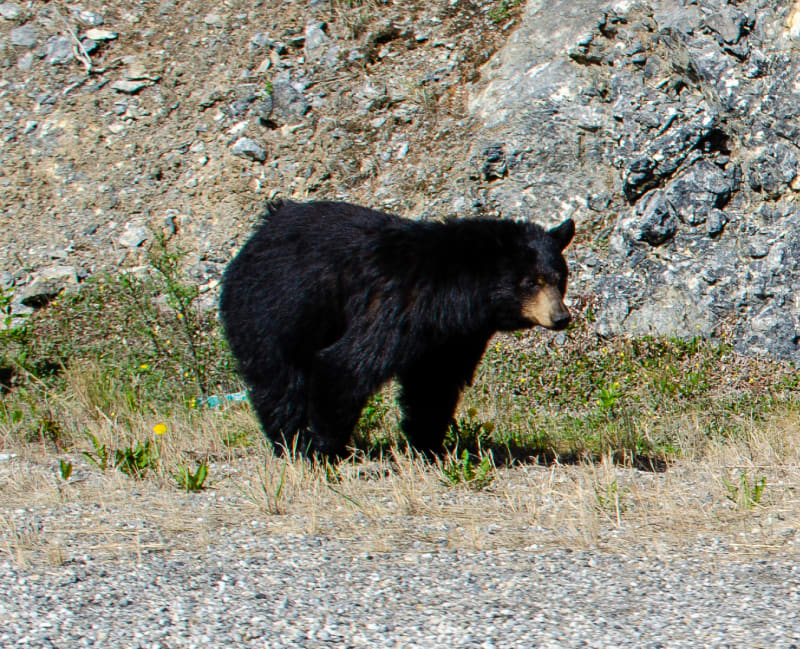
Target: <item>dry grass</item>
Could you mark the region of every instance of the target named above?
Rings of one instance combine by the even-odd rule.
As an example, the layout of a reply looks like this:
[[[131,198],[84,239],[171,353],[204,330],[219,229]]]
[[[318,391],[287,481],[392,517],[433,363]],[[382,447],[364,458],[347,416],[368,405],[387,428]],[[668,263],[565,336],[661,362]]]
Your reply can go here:
[[[375,15],[380,15],[381,8],[379,3],[375,0],[330,0],[330,13],[332,22],[344,32],[342,36],[349,39],[356,39],[368,28]]]
[[[688,545],[723,545],[734,553],[796,552],[800,516],[795,485],[800,484],[800,423],[792,368],[743,363],[717,347],[657,340],[623,341],[607,348],[578,328],[566,344],[554,345],[542,337],[498,338],[491,344],[472,388],[463,395],[456,445],[480,444],[490,425],[498,453],[509,443],[541,440],[550,458],[584,459],[570,464],[499,466],[486,489],[448,483],[440,465],[429,464],[390,443],[398,436],[397,387],[389,385],[367,406],[356,439],[372,456],[359,455],[333,469],[294,458],[276,458],[265,445],[252,412],[245,403],[217,409],[196,408],[180,391],[183,366],[172,379],[166,371],[175,358],[156,358],[160,373],[135,356],[119,356],[131,347],[127,330],[116,354],[73,354],[96,361],[75,361],[54,378],[29,377],[8,392],[0,410],[0,552],[21,564],[59,563],[83,556],[136,559],[153,552],[205,552],[234,535],[315,534],[349,540],[354,551],[569,547],[666,552]],[[136,479],[113,467],[115,452],[150,443],[154,460]],[[193,471],[202,461],[210,468],[204,491],[192,494],[180,489],[175,477],[181,466]],[[633,469],[630,460],[640,448],[668,465],[663,473]],[[99,460],[98,447],[105,447],[110,459],[104,472],[86,459],[86,453]],[[72,475],[65,481],[58,470],[61,459],[72,463]],[[619,394],[602,406],[603,390],[616,387]]]
[[[440,468],[399,450],[379,461],[356,457],[334,470],[294,458],[277,458],[258,440],[250,446],[227,446],[223,440],[230,430],[258,430],[248,407],[236,406],[224,410],[198,412],[189,420],[176,416],[163,419],[168,432],[155,436],[152,417],[125,412],[125,425],[104,413],[88,422],[94,435],[114,447],[145,437],[158,446],[162,462],[138,481],[111,468],[103,473],[83,459],[79,451],[92,449],[89,443],[78,444],[68,453],[56,453],[50,445],[24,445],[4,450],[16,456],[0,461],[0,553],[21,564],[58,563],[88,554],[110,558],[140,558],[146,553],[184,550],[203,552],[232,530],[255,525],[260,534],[316,534],[352,540],[354,551],[515,548],[533,549],[551,546],[600,547],[622,553],[638,547],[657,553],[689,545],[722,544],[735,553],[796,552],[800,522],[797,487],[800,482],[800,423],[796,414],[778,412],[766,423],[753,424],[746,439],[707,441],[701,446],[701,423],[689,417],[679,423],[693,453],[673,463],[662,473],[643,472],[605,459],[594,463],[498,468],[493,483],[483,490],[445,484]],[[190,495],[178,489],[173,476],[177,464],[190,464],[198,458],[208,459],[210,488]],[[766,482],[758,503],[745,501],[730,490],[753,486],[763,478]],[[64,457],[74,464],[73,474],[67,482],[59,476],[58,461]]]

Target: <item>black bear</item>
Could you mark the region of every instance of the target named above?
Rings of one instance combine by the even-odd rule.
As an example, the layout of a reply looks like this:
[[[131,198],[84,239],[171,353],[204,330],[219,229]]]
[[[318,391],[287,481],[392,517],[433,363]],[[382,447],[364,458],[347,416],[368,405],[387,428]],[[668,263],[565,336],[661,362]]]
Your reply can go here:
[[[343,202],[281,203],[271,205],[258,229],[228,266],[223,277],[220,307],[223,326],[263,428],[278,454],[286,447],[325,457],[342,457],[367,398],[389,379],[397,376],[401,385],[402,429],[410,444],[423,453],[439,453],[462,388],[468,384],[492,334],[540,325],[555,330],[566,328],[571,316],[564,304],[568,270],[562,252],[574,236],[575,226],[571,219],[548,231],[531,223],[478,219],[418,222]]]

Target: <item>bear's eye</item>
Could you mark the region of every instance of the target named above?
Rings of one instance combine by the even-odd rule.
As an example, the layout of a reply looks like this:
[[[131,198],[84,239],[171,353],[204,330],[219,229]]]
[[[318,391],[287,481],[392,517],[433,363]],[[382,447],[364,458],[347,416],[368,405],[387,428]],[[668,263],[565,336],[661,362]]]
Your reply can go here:
[[[541,280],[531,277],[523,277],[520,283],[520,287],[525,290],[530,290],[542,284]]]

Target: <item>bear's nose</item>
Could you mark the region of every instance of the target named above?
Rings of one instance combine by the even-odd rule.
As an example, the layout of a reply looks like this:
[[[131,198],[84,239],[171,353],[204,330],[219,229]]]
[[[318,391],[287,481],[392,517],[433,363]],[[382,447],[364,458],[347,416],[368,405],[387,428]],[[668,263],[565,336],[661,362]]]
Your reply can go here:
[[[555,330],[561,330],[565,329],[568,325],[571,319],[571,317],[569,313],[565,311],[564,313],[560,314],[553,320],[552,327]]]

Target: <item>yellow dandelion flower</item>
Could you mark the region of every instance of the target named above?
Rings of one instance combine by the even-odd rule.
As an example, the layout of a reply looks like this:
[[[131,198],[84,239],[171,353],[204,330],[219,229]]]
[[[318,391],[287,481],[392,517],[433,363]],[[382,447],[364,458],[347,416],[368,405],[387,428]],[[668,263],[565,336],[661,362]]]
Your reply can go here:
[[[158,435],[163,435],[167,430],[167,426],[163,423],[159,423],[153,426],[153,432]]]

